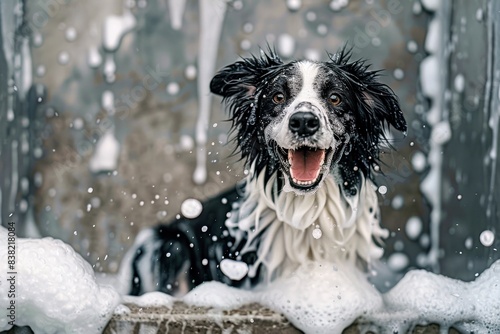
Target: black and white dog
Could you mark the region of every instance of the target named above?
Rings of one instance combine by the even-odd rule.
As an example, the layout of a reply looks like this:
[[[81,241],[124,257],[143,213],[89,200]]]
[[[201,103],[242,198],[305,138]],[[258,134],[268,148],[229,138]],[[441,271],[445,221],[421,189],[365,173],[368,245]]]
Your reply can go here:
[[[374,169],[378,169],[379,145],[385,139],[384,130],[389,125],[400,131],[406,131],[406,123],[396,97],[390,88],[378,81],[378,71],[371,71],[363,60],[351,61],[349,52],[345,48],[325,62],[296,61],[286,64],[271,50],[261,53],[259,57],[244,58],[224,68],[212,79],[210,89],[228,104],[235,134],[235,140],[249,171],[248,178],[234,188],[205,202],[201,214],[193,219],[182,217],[171,223],[141,232],[122,264],[121,274],[128,279],[124,292],[136,295],[157,290],[179,295],[206,281],[216,280],[235,286],[248,288],[263,282],[269,282],[292,271],[305,261],[318,260],[351,262],[363,266],[382,255],[380,240],[388,235],[379,225],[376,189],[371,180]]]

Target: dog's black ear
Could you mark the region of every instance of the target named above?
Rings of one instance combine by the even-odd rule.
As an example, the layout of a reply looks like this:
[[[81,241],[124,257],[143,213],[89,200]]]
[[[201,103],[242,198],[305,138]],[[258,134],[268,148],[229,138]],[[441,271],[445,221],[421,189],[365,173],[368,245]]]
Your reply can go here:
[[[393,126],[397,130],[406,133],[407,129],[407,124],[396,96],[392,90],[387,86],[378,82],[373,83],[368,83],[366,90],[362,92],[364,102],[366,105],[369,111],[375,118]]]
[[[332,65],[339,70],[350,87],[359,92],[357,95],[358,99],[361,97],[360,103],[364,112],[364,116],[369,118],[370,123],[378,121],[384,125],[390,124],[396,129],[405,133],[407,130],[407,124],[396,96],[390,87],[382,83],[378,80],[380,71],[369,70],[370,66],[363,60],[350,61],[351,51],[344,47],[338,53],[329,55]]]
[[[210,85],[210,89],[212,93],[222,96],[226,99],[229,98],[243,98],[253,96],[256,90],[257,85],[265,78],[265,76],[277,66],[284,64],[275,51],[270,48],[267,53],[261,50],[260,57],[254,56],[242,59],[232,64],[227,66],[218,72],[211,81]]]

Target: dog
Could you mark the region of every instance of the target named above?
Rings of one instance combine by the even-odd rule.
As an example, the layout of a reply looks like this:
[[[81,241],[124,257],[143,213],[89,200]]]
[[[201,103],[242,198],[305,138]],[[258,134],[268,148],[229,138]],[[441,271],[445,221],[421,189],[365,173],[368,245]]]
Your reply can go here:
[[[382,241],[389,233],[380,226],[377,194],[373,179],[375,171],[379,170],[379,157],[382,143],[387,141],[385,132],[390,126],[406,134],[407,126],[396,96],[390,88],[379,81],[379,71],[371,70],[364,60],[351,60],[352,53],[345,47],[324,62],[301,60],[284,63],[274,50],[261,51],[260,55],[241,59],[219,71],[210,82],[211,93],[221,95],[229,110],[235,142],[248,171],[247,178],[231,189],[203,203],[202,212],[195,218],[181,217],[172,222],[142,231],[124,258],[121,271],[126,280],[124,290],[133,296],[152,291],[159,291],[178,296],[207,281],[219,281],[235,287],[250,288],[273,281],[291,272],[305,261],[318,260],[350,262],[363,269],[372,261],[383,256]]]

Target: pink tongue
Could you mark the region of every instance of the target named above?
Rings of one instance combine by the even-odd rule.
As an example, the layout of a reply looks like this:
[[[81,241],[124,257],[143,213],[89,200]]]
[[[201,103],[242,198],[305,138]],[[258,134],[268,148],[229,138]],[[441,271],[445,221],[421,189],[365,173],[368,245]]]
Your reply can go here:
[[[321,167],[325,153],[325,150],[320,149],[316,150],[307,148],[300,148],[296,150],[289,150],[288,153],[289,160],[291,164],[291,168],[290,169],[292,178],[293,178],[299,181],[314,181],[318,177]]]

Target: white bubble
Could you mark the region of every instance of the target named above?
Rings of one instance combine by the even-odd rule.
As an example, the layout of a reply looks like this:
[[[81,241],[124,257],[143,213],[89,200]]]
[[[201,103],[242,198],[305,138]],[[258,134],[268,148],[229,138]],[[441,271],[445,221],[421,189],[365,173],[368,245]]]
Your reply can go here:
[[[294,11],[296,11],[300,9],[302,4],[302,1],[300,0],[286,0],[286,4],[289,10]]]
[[[172,82],[168,84],[166,89],[167,93],[171,95],[175,95],[179,93],[180,89],[179,84],[175,82]]]
[[[418,151],[414,153],[411,159],[411,161],[413,168],[416,172],[423,172],[427,164],[427,160],[425,156],[422,152]]]
[[[249,50],[250,49],[252,45],[250,41],[247,39],[243,39],[240,44],[241,49],[245,50]]]
[[[423,226],[421,219],[418,217],[414,216],[409,218],[405,226],[405,230],[406,234],[410,239],[414,240],[418,238],[422,232]]]
[[[244,262],[237,261],[229,259],[223,259],[220,263],[220,268],[223,273],[232,280],[236,280],[238,281],[245,277],[247,274],[249,269],[248,265]]]
[[[65,51],[61,51],[58,56],[58,60],[59,64],[64,65],[68,63],[69,61],[69,54]]]
[[[278,50],[281,56],[288,58],[292,56],[294,52],[295,48],[295,42],[294,38],[290,35],[285,33],[286,34],[281,34],[278,38]]]
[[[455,76],[454,83],[454,87],[457,92],[461,93],[464,91],[465,85],[465,79],[463,75],[462,74],[458,74]]]
[[[349,0],[332,0],[330,3],[330,8],[334,11],[339,11],[345,7],[348,6],[349,2]]]
[[[383,195],[385,195],[386,194],[388,189],[387,188],[387,187],[383,185],[378,188],[378,192]]]
[[[96,68],[100,66],[102,62],[102,57],[97,47],[92,47],[88,50],[87,59],[88,65],[92,68]]]
[[[318,34],[324,36],[328,33],[328,27],[324,24],[320,24],[319,26],[318,24],[317,30]]]
[[[43,77],[45,75],[46,71],[46,69],[44,65],[39,65],[36,69],[36,75],[39,77]]]
[[[206,259],[202,259],[202,265],[205,266],[208,264],[208,260]]]
[[[208,228],[207,226],[202,226],[201,230],[203,233],[207,232]]]
[[[404,204],[404,200],[403,196],[399,195],[398,195],[394,197],[391,203],[393,209],[397,210],[402,208]]]
[[[73,121],[73,125],[74,129],[79,130],[83,128],[84,122],[82,118],[78,117]]]
[[[185,77],[189,80],[193,80],[196,78],[197,74],[197,70],[195,66],[194,65],[190,65],[186,67],[185,72]]]
[[[75,28],[73,27],[68,27],[65,32],[65,37],[68,42],[71,42],[75,40],[77,36],[77,32]]]
[[[316,20],[317,16],[315,12],[310,11],[306,13],[306,20],[312,22]]]
[[[194,147],[194,141],[192,137],[188,135],[181,135],[180,138],[179,142],[179,146],[182,150],[187,151],[192,150]]]
[[[233,2],[233,8],[236,10],[241,10],[243,7],[243,2],[238,0],[237,0]]]
[[[89,187],[87,191],[89,192],[87,193],[92,193],[93,192],[93,188],[91,187]]]
[[[407,255],[403,253],[395,253],[391,255],[390,255],[387,261],[387,263],[390,269],[394,271],[401,271],[405,269],[409,264],[409,259]]]
[[[43,43],[43,37],[40,32],[35,32],[33,35],[33,45],[36,47],[38,47],[42,45]]]
[[[407,49],[410,53],[414,53],[417,52],[418,48],[418,44],[415,41],[411,40],[409,41],[408,41],[407,45]]]
[[[476,20],[480,22],[482,21],[484,17],[484,13],[482,8],[478,8],[476,12]]]
[[[312,233],[313,238],[318,239],[320,239],[322,235],[322,233],[321,229],[317,228],[315,228]]]
[[[394,77],[398,80],[402,80],[404,77],[404,71],[400,68],[396,68],[393,73]]]
[[[99,208],[101,204],[101,200],[98,197],[94,197],[90,199],[90,204],[91,204],[93,208]]]
[[[466,249],[470,249],[468,250],[472,249],[473,245],[473,241],[472,237],[468,237],[465,241],[465,245]]]
[[[189,199],[187,199],[182,203],[181,208],[181,212],[185,218],[193,219],[197,217],[202,213],[203,207],[202,203],[198,200],[193,198]]]
[[[493,232],[489,230],[485,230],[480,234],[480,238],[479,238],[482,245],[483,245],[486,247],[490,247],[493,243],[495,239],[495,236]]]
[[[319,51],[315,49],[307,49],[304,51],[304,55],[306,59],[313,61],[320,61],[321,57],[321,55]]]
[[[253,32],[254,28],[253,24],[249,22],[245,23],[243,27],[243,31],[246,33],[250,33]]]
[[[418,15],[422,12],[422,7],[420,2],[418,1],[414,2],[412,9],[413,13],[413,14]]]

